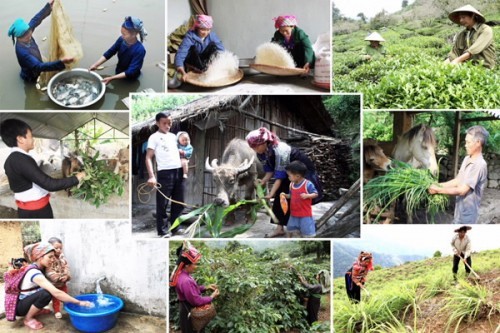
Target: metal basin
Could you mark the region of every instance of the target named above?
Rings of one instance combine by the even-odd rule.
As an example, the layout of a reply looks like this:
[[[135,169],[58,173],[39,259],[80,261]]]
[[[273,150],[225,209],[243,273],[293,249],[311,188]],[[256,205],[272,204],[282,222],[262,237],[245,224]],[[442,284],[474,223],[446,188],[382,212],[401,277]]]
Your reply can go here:
[[[102,81],[102,77],[96,73],[83,68],[76,68],[71,70],[61,72],[52,77],[47,86],[47,91],[50,99],[55,103],[65,108],[84,108],[93,104],[100,100],[105,95],[106,86]],[[85,95],[90,88],[89,87],[88,81],[93,88],[88,95]],[[62,89],[65,84],[69,84],[72,88]],[[65,91],[69,91],[65,98],[61,98],[64,94]],[[63,94],[58,94],[59,88],[63,93]],[[80,90],[80,85],[85,86]]]

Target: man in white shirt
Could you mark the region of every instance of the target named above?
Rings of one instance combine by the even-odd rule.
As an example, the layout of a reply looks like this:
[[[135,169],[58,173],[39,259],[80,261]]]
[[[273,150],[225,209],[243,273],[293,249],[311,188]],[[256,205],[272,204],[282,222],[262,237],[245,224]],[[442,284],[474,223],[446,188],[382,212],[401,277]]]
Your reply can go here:
[[[453,231],[457,233],[452,239],[451,244],[454,255],[453,260],[453,268],[452,268],[454,279],[456,282],[459,263],[462,259],[464,262],[466,274],[470,274],[472,265],[471,258],[471,243],[469,238],[466,234],[467,231],[473,229],[469,226],[463,226]]]
[[[149,137],[146,156],[146,165],[149,177],[147,183],[154,187],[160,185],[156,195],[156,220],[158,236],[163,237],[170,237],[171,233],[169,231],[170,225],[174,223],[178,216],[182,213],[183,205],[172,201],[171,206],[169,222],[164,224],[163,220],[166,216],[167,200],[162,194],[178,202],[183,202],[184,198],[183,178],[181,161],[179,151],[177,147],[177,139],[175,134],[169,132],[172,125],[172,118],[168,112],[160,112],[155,117],[158,130]],[[157,176],[155,177],[152,159],[156,157],[157,171]]]

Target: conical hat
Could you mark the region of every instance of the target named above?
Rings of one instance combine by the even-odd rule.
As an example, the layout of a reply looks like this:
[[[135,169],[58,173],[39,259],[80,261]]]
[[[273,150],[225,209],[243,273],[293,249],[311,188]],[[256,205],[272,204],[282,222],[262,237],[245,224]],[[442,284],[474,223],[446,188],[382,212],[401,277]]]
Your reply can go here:
[[[460,24],[460,22],[459,17],[460,13],[466,12],[476,14],[476,21],[480,23],[484,23],[485,19],[483,15],[471,5],[468,5],[461,7],[453,11],[449,14],[449,19],[455,23]]]
[[[380,34],[376,32],[373,32],[363,40],[368,41],[374,41],[385,42],[385,40]]]

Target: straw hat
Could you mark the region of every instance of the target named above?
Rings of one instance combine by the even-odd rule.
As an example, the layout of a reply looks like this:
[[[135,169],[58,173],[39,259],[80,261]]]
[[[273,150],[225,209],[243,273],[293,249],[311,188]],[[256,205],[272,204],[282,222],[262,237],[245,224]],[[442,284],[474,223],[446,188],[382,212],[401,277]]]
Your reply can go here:
[[[454,232],[458,232],[457,233],[461,231],[465,231],[465,232],[472,229],[472,227],[468,226],[463,226],[459,228],[454,230]]]
[[[374,41],[385,42],[385,40],[380,34],[376,32],[373,32],[363,40],[368,41]]]
[[[465,12],[467,13],[476,14],[475,19],[476,21],[480,23],[484,23],[485,19],[483,15],[471,5],[467,5],[462,7],[461,7],[453,11],[449,14],[449,19],[455,23],[460,24],[459,16],[460,14]]]

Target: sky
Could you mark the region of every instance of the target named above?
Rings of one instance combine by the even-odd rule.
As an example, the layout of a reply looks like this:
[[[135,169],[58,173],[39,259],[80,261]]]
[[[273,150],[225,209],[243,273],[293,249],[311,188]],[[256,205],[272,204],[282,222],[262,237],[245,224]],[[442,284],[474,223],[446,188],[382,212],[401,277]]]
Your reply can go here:
[[[390,13],[393,13],[401,9],[402,0],[333,0],[334,5],[339,9],[342,15],[351,18],[357,18],[357,14],[361,12],[367,17],[370,18],[374,17],[375,15],[383,10],[385,10]],[[416,0],[409,0],[409,4],[411,4]]]
[[[361,247],[368,251],[373,251],[385,253],[392,253],[397,251],[397,254],[417,254],[427,256],[432,256],[438,249],[444,255],[452,255],[451,240],[455,233],[453,231],[461,225],[362,225],[362,239],[336,240],[334,242],[345,242],[346,245],[352,246],[357,248]],[[496,225],[473,225],[471,230],[466,233],[471,241],[472,251],[480,251],[500,248],[500,244],[498,234],[498,229]]]

